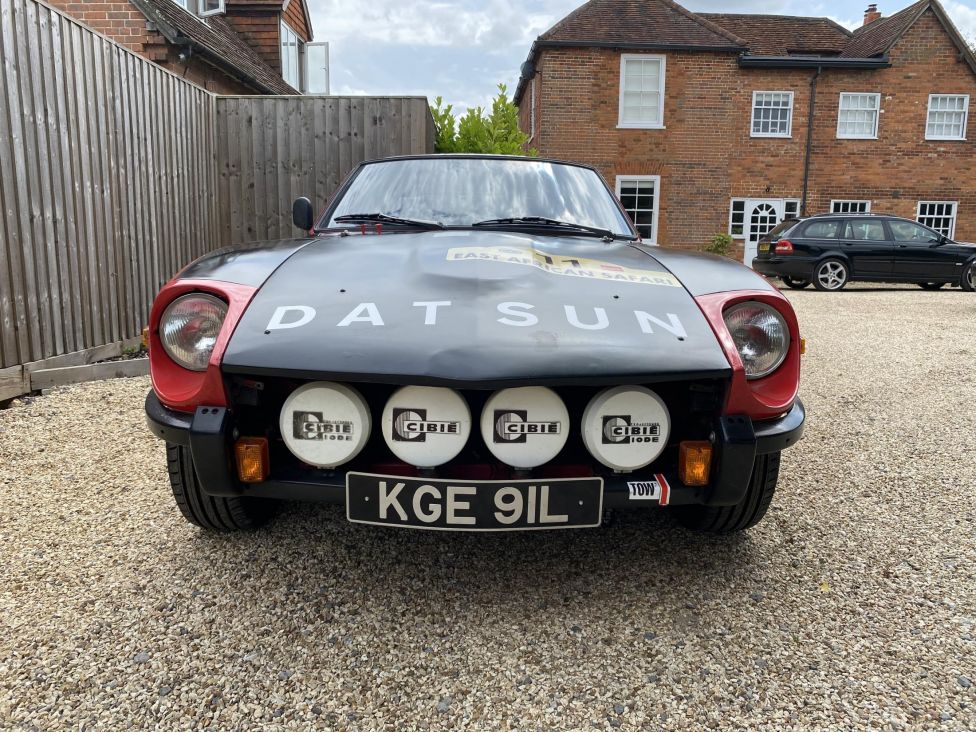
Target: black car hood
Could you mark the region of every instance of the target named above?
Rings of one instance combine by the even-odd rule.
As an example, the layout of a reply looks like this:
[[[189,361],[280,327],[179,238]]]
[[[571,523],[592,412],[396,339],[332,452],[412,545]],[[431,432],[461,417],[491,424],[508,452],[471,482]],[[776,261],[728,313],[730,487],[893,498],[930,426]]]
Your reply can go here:
[[[651,381],[681,377],[727,375],[731,369],[710,327],[690,294],[670,271],[647,252],[622,242],[608,244],[596,239],[551,237],[487,231],[457,230],[322,238],[297,251],[275,271],[256,295],[233,334],[222,362],[227,372],[399,383],[457,383],[487,387],[514,381],[557,383],[632,380]]]

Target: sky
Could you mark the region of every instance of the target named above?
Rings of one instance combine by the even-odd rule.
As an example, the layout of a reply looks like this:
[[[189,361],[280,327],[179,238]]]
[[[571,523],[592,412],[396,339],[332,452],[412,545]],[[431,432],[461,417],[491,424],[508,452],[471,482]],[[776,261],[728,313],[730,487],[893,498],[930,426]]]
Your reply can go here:
[[[584,0],[307,0],[312,13],[315,41],[330,41],[332,94],[356,95],[425,95],[432,101],[440,95],[460,112],[472,106],[488,106],[499,82],[507,84],[512,95],[533,39],[581,4]],[[868,0],[859,3],[835,0],[689,0],[683,4],[690,10],[827,16],[852,29],[861,24]],[[965,37],[976,38],[976,0],[968,4],[955,0],[942,0],[944,7]],[[911,4],[912,0],[881,1],[878,9],[887,16]]]

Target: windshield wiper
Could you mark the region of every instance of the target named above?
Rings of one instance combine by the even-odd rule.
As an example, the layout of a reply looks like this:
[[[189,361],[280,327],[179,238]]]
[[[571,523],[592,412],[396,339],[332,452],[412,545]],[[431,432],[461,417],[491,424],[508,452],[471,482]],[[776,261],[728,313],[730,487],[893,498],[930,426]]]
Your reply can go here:
[[[472,224],[473,227],[518,226],[527,226],[560,229],[571,229],[578,233],[600,237],[607,240],[613,240],[619,238],[631,238],[618,235],[609,230],[576,223],[535,216],[523,216],[483,220]]]
[[[443,224],[433,221],[418,220],[393,216],[381,213],[361,213],[357,214],[348,214],[333,218],[336,223],[362,223],[371,222],[395,225],[410,226],[432,230],[445,228]]]

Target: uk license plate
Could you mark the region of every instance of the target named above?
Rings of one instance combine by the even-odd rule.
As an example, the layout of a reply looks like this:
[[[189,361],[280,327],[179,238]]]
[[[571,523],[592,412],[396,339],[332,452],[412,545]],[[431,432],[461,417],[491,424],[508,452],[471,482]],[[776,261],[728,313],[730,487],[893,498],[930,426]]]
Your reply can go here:
[[[443,479],[424,479],[350,472],[346,479],[347,520],[356,523],[434,530],[483,532],[598,527],[602,521],[603,480],[599,478],[541,479],[502,481],[470,481]]]
[[[762,243],[758,244],[758,251],[761,252],[768,252],[770,249],[770,244],[768,243]]]

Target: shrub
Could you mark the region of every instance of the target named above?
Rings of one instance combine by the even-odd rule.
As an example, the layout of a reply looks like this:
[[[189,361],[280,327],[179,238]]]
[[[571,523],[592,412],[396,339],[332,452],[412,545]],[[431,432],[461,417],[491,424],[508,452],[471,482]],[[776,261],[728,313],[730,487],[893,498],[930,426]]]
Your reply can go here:
[[[709,244],[705,247],[705,251],[714,254],[728,257],[732,248],[733,243],[733,239],[731,235],[725,233],[721,233],[712,237]]]
[[[436,128],[435,150],[439,153],[472,153],[517,155],[528,154],[533,156],[538,153],[534,150],[525,151],[524,146],[529,138],[518,127],[518,109],[507,96],[507,87],[503,84],[498,84],[499,93],[493,101],[491,110],[487,112],[481,107],[469,109],[463,117],[457,118],[453,113],[453,105],[444,105],[442,97],[437,97],[431,108]]]

